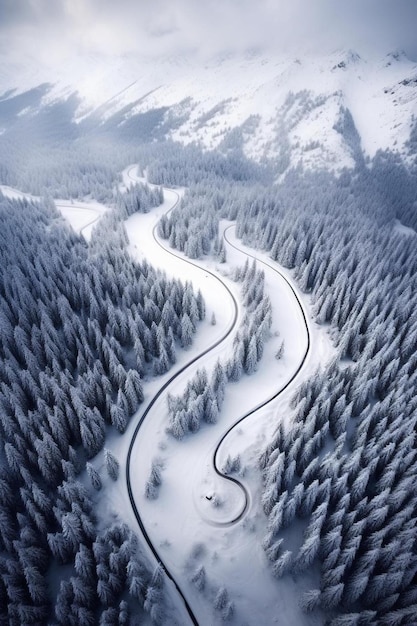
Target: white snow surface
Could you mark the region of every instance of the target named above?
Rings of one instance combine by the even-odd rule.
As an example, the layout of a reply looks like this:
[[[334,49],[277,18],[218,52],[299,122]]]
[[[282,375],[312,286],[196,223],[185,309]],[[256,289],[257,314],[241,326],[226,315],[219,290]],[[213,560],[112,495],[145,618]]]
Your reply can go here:
[[[57,208],[65,219],[69,222],[77,234],[82,234],[88,242],[89,241],[93,227],[96,221],[101,218],[104,213],[109,209],[101,203],[94,201],[84,201],[58,200],[54,200]]]
[[[266,290],[272,301],[273,311],[272,338],[265,344],[265,353],[256,373],[227,386],[226,397],[217,425],[203,425],[199,432],[177,441],[165,432],[168,421],[166,393],[156,402],[139,431],[131,457],[131,479],[135,501],[154,546],[186,596],[200,624],[222,624],[221,616],[213,608],[215,593],[224,585],[236,607],[232,623],[247,626],[262,624],[285,626],[303,626],[322,623],[321,615],[304,615],[298,605],[301,592],[318,584],[314,577],[274,579],[261,545],[262,539],[266,532],[266,519],[260,505],[261,479],[257,464],[258,455],[270,438],[280,420],[288,421],[290,397],[301,382],[335,355],[327,332],[311,321],[309,300],[294,286],[307,315],[312,346],[301,372],[282,395],[236,427],[225,440],[219,453],[220,465],[228,454],[241,454],[244,474],[238,478],[250,492],[250,502],[246,514],[235,525],[228,522],[242,511],[244,500],[240,488],[215,474],[212,466],[214,448],[226,430],[248,411],[275,394],[291,378],[305,352],[307,337],[299,306],[287,284],[272,268],[276,268],[292,281],[290,273],[280,268],[264,254],[244,247],[234,238],[233,228],[228,230],[228,238],[241,249],[237,251],[227,246],[227,263],[219,266],[212,260],[197,261],[192,265],[164,250],[153,237],[152,231],[160,216],[175,203],[177,190],[165,190],[165,204],[147,214],[134,214],[126,223],[132,257],[140,259],[146,257],[152,264],[165,270],[169,276],[192,281],[194,288],[201,288],[207,307],[207,319],[200,324],[192,348],[179,352],[177,364],[165,375],[152,380],[145,385],[145,401],[140,410],[132,419],[126,435],[105,443],[120,460],[124,459],[137,420],[160,387],[176,371],[222,336],[233,320],[233,303],[222,285],[207,273],[206,268],[218,274],[240,301],[239,286],[224,275],[245,262],[247,252],[265,263]],[[120,513],[133,527],[137,528],[121,471],[119,481],[105,489],[99,506],[105,516]],[[204,367],[210,372],[217,359],[225,360],[233,353],[233,333],[229,338],[173,381],[166,391],[178,395],[198,368]],[[162,462],[162,483],[158,499],[151,501],[143,496],[153,459]],[[206,591],[200,593],[189,579],[200,564],[205,566],[207,577]],[[284,357],[277,361],[274,355],[283,339],[285,343]],[[223,504],[216,508],[205,497],[217,494]],[[127,186],[134,169],[124,171],[124,179]],[[212,327],[210,320],[213,311],[218,323]],[[188,623],[183,610],[180,625]],[[239,304],[238,325],[242,315],[242,308]],[[231,223],[221,223],[222,232]],[[171,587],[173,603],[176,591]],[[182,608],[177,596],[176,605]],[[102,463],[101,454],[96,461]]]

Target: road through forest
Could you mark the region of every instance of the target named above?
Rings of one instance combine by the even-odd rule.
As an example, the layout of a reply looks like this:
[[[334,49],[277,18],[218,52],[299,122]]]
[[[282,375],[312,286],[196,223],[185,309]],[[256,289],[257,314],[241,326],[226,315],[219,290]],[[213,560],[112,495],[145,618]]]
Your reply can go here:
[[[167,396],[174,381],[186,371],[190,379],[198,367],[202,367],[206,356],[220,344],[226,340],[237,327],[239,303],[221,276],[210,271],[206,268],[178,254],[156,235],[156,224],[149,235],[154,238],[155,242],[167,252],[184,263],[189,264],[200,269],[203,274],[208,273],[223,285],[226,296],[232,299],[234,310],[233,319],[220,338],[202,352],[195,356],[172,375],[168,379],[152,398],[141,415],[136,425],[129,447],[126,465],[126,478],[129,497],[137,522],[146,541],[155,558],[175,587],[182,598],[191,622],[197,626],[199,622],[178,582],[165,564],[161,555],[156,548],[147,532],[146,525],[135,499],[135,494],[131,482],[132,470],[132,453],[136,440],[141,434],[141,427],[150,414],[157,401],[163,396]],[[257,264],[268,268],[274,272],[287,283],[301,311],[306,334],[306,347],[304,353],[290,379],[278,389],[274,389],[268,397],[234,422],[223,434],[216,446],[212,459],[212,465],[216,474],[223,479],[232,482],[241,490],[244,497],[244,503],[238,514],[226,522],[220,524],[231,526],[243,518],[248,508],[250,500],[249,492],[243,483],[236,478],[223,474],[218,465],[218,452],[224,441],[236,426],[277,398],[287,389],[298,375],[304,364],[310,350],[310,333],[305,311],[290,280],[271,263],[267,263],[244,250],[231,241],[228,236],[234,227],[230,225],[224,232],[223,236],[227,245],[238,250],[248,258],[256,259]],[[174,189],[164,188],[165,196],[169,193],[173,197],[173,201],[167,209],[166,213],[172,212],[180,203],[180,194]],[[134,184],[142,180],[136,174],[137,166],[132,166],[127,171],[127,175]],[[152,265],[152,258],[147,259]]]

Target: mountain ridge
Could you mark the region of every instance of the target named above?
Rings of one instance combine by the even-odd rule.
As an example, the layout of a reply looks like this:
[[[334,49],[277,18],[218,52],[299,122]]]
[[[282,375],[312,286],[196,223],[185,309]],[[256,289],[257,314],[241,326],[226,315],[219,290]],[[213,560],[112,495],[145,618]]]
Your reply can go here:
[[[90,57],[83,66],[69,65],[56,82],[51,74],[46,82],[47,72],[41,68],[31,75],[31,87],[38,90],[47,83],[48,87],[43,95],[15,111],[15,119],[34,116],[42,109],[72,99],[72,122],[80,127],[94,125],[101,129],[134,130],[136,119],[148,114],[162,136],[185,144],[196,142],[206,149],[234,150],[239,149],[254,160],[273,159],[280,163],[278,169],[300,165],[309,168],[324,167],[335,170],[353,166],[360,153],[371,158],[380,149],[391,149],[399,152],[406,160],[410,157],[408,144],[417,112],[417,64],[409,60],[402,51],[394,51],[382,57],[367,57],[349,49],[337,51],[330,55],[290,56],[273,56],[257,51],[241,55],[227,54],[213,58],[202,64],[198,59],[183,57],[168,58],[144,62],[130,57],[115,57],[106,67],[102,58]],[[13,84],[10,72],[3,71],[0,77],[0,128],[5,130],[1,112],[24,98],[23,77],[20,88]],[[347,110],[350,116],[348,127],[344,122]]]

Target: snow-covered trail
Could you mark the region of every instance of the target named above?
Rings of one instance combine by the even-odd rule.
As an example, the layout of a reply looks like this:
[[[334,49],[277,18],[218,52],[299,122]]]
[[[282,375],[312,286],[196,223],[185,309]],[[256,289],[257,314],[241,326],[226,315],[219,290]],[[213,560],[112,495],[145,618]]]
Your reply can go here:
[[[289,279],[259,254],[256,259],[263,264],[270,290],[274,291],[277,327],[284,329],[287,356],[267,372],[261,365],[259,372],[233,386],[218,424],[203,429],[181,443],[166,435],[167,418],[166,399],[167,392],[180,393],[199,366],[200,359],[204,358],[204,365],[209,371],[220,355],[230,356],[233,352],[231,330],[242,316],[240,310],[228,332],[224,334],[224,312],[215,328],[207,325],[197,335],[196,342],[188,355],[195,355],[184,364],[184,356],[169,379],[159,379],[160,384],[137,425],[130,447],[127,467],[129,496],[137,518],[154,555],[168,573],[185,602],[192,622],[197,623],[196,614],[201,624],[216,623],[206,599],[196,592],[186,571],[192,565],[192,556],[198,545],[209,545],[221,548],[222,544],[239,545],[239,552],[244,546],[249,559],[239,576],[234,575],[240,582],[253,580],[253,570],[262,571],[260,601],[252,603],[253,616],[246,623],[255,624],[263,614],[267,622],[277,605],[276,583],[271,576],[262,553],[260,536],[256,542],[244,538],[246,517],[257,515],[252,502],[253,480],[226,477],[221,471],[228,445],[229,434],[236,439],[237,425],[269,404],[291,386],[306,361],[310,346],[310,333],[306,313]],[[182,192],[164,189],[165,204],[149,214],[132,216],[126,224],[133,254],[146,257],[152,264],[167,270],[169,275],[188,279],[201,288],[209,310],[218,313],[219,303],[224,302],[219,291],[212,293],[213,284],[206,281],[214,275],[208,269],[220,270],[210,262],[192,262],[181,254],[170,250],[155,234],[155,226],[160,216],[173,208]],[[151,464],[156,457],[163,463],[163,482],[158,500],[150,501],[145,498],[144,491]],[[253,252],[238,243],[227,224],[225,238],[230,256],[235,256],[231,265],[242,265],[248,257],[254,258]],[[223,506],[213,510],[205,496],[214,489],[223,496]],[[277,339],[272,339],[266,347],[266,357],[270,363],[277,348]],[[300,625],[308,623],[297,607],[290,610]],[[126,186],[132,180],[138,181],[133,167],[125,171]],[[217,274],[216,282],[236,291],[236,286]],[[245,596],[243,606],[252,600],[253,589],[248,588],[239,594]],[[241,417],[242,406],[250,410]],[[209,335],[217,332],[215,342]],[[226,577],[219,575],[220,582]]]
[[[57,199],[55,201],[55,205],[62,215],[71,225],[77,234],[82,235],[87,241],[90,239],[92,230],[94,225],[108,209],[103,205],[97,202],[70,201]]]

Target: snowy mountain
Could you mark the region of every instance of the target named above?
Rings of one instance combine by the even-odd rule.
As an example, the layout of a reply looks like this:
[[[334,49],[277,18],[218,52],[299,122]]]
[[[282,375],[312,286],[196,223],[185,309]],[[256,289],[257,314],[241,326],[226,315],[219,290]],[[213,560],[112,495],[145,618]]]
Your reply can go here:
[[[365,58],[350,50],[324,56],[292,57],[273,57],[256,51],[240,55],[223,55],[203,64],[197,59],[182,56],[159,59],[138,60],[129,56],[105,59],[95,56],[65,64],[58,77],[53,69],[33,67],[28,60],[23,70],[12,65],[1,70],[0,83],[0,129],[31,118],[51,106],[60,104],[60,121],[64,115],[80,129],[109,131],[144,140],[166,137],[185,143],[197,142],[206,148],[219,148],[226,151],[242,147],[248,156],[260,159],[267,157],[277,159],[278,171],[300,163],[308,167],[325,166],[335,170],[350,165],[364,153],[372,157],[378,149],[392,148],[407,156],[410,150],[407,144],[417,111],[417,66],[402,53],[391,53],[382,58]]]

